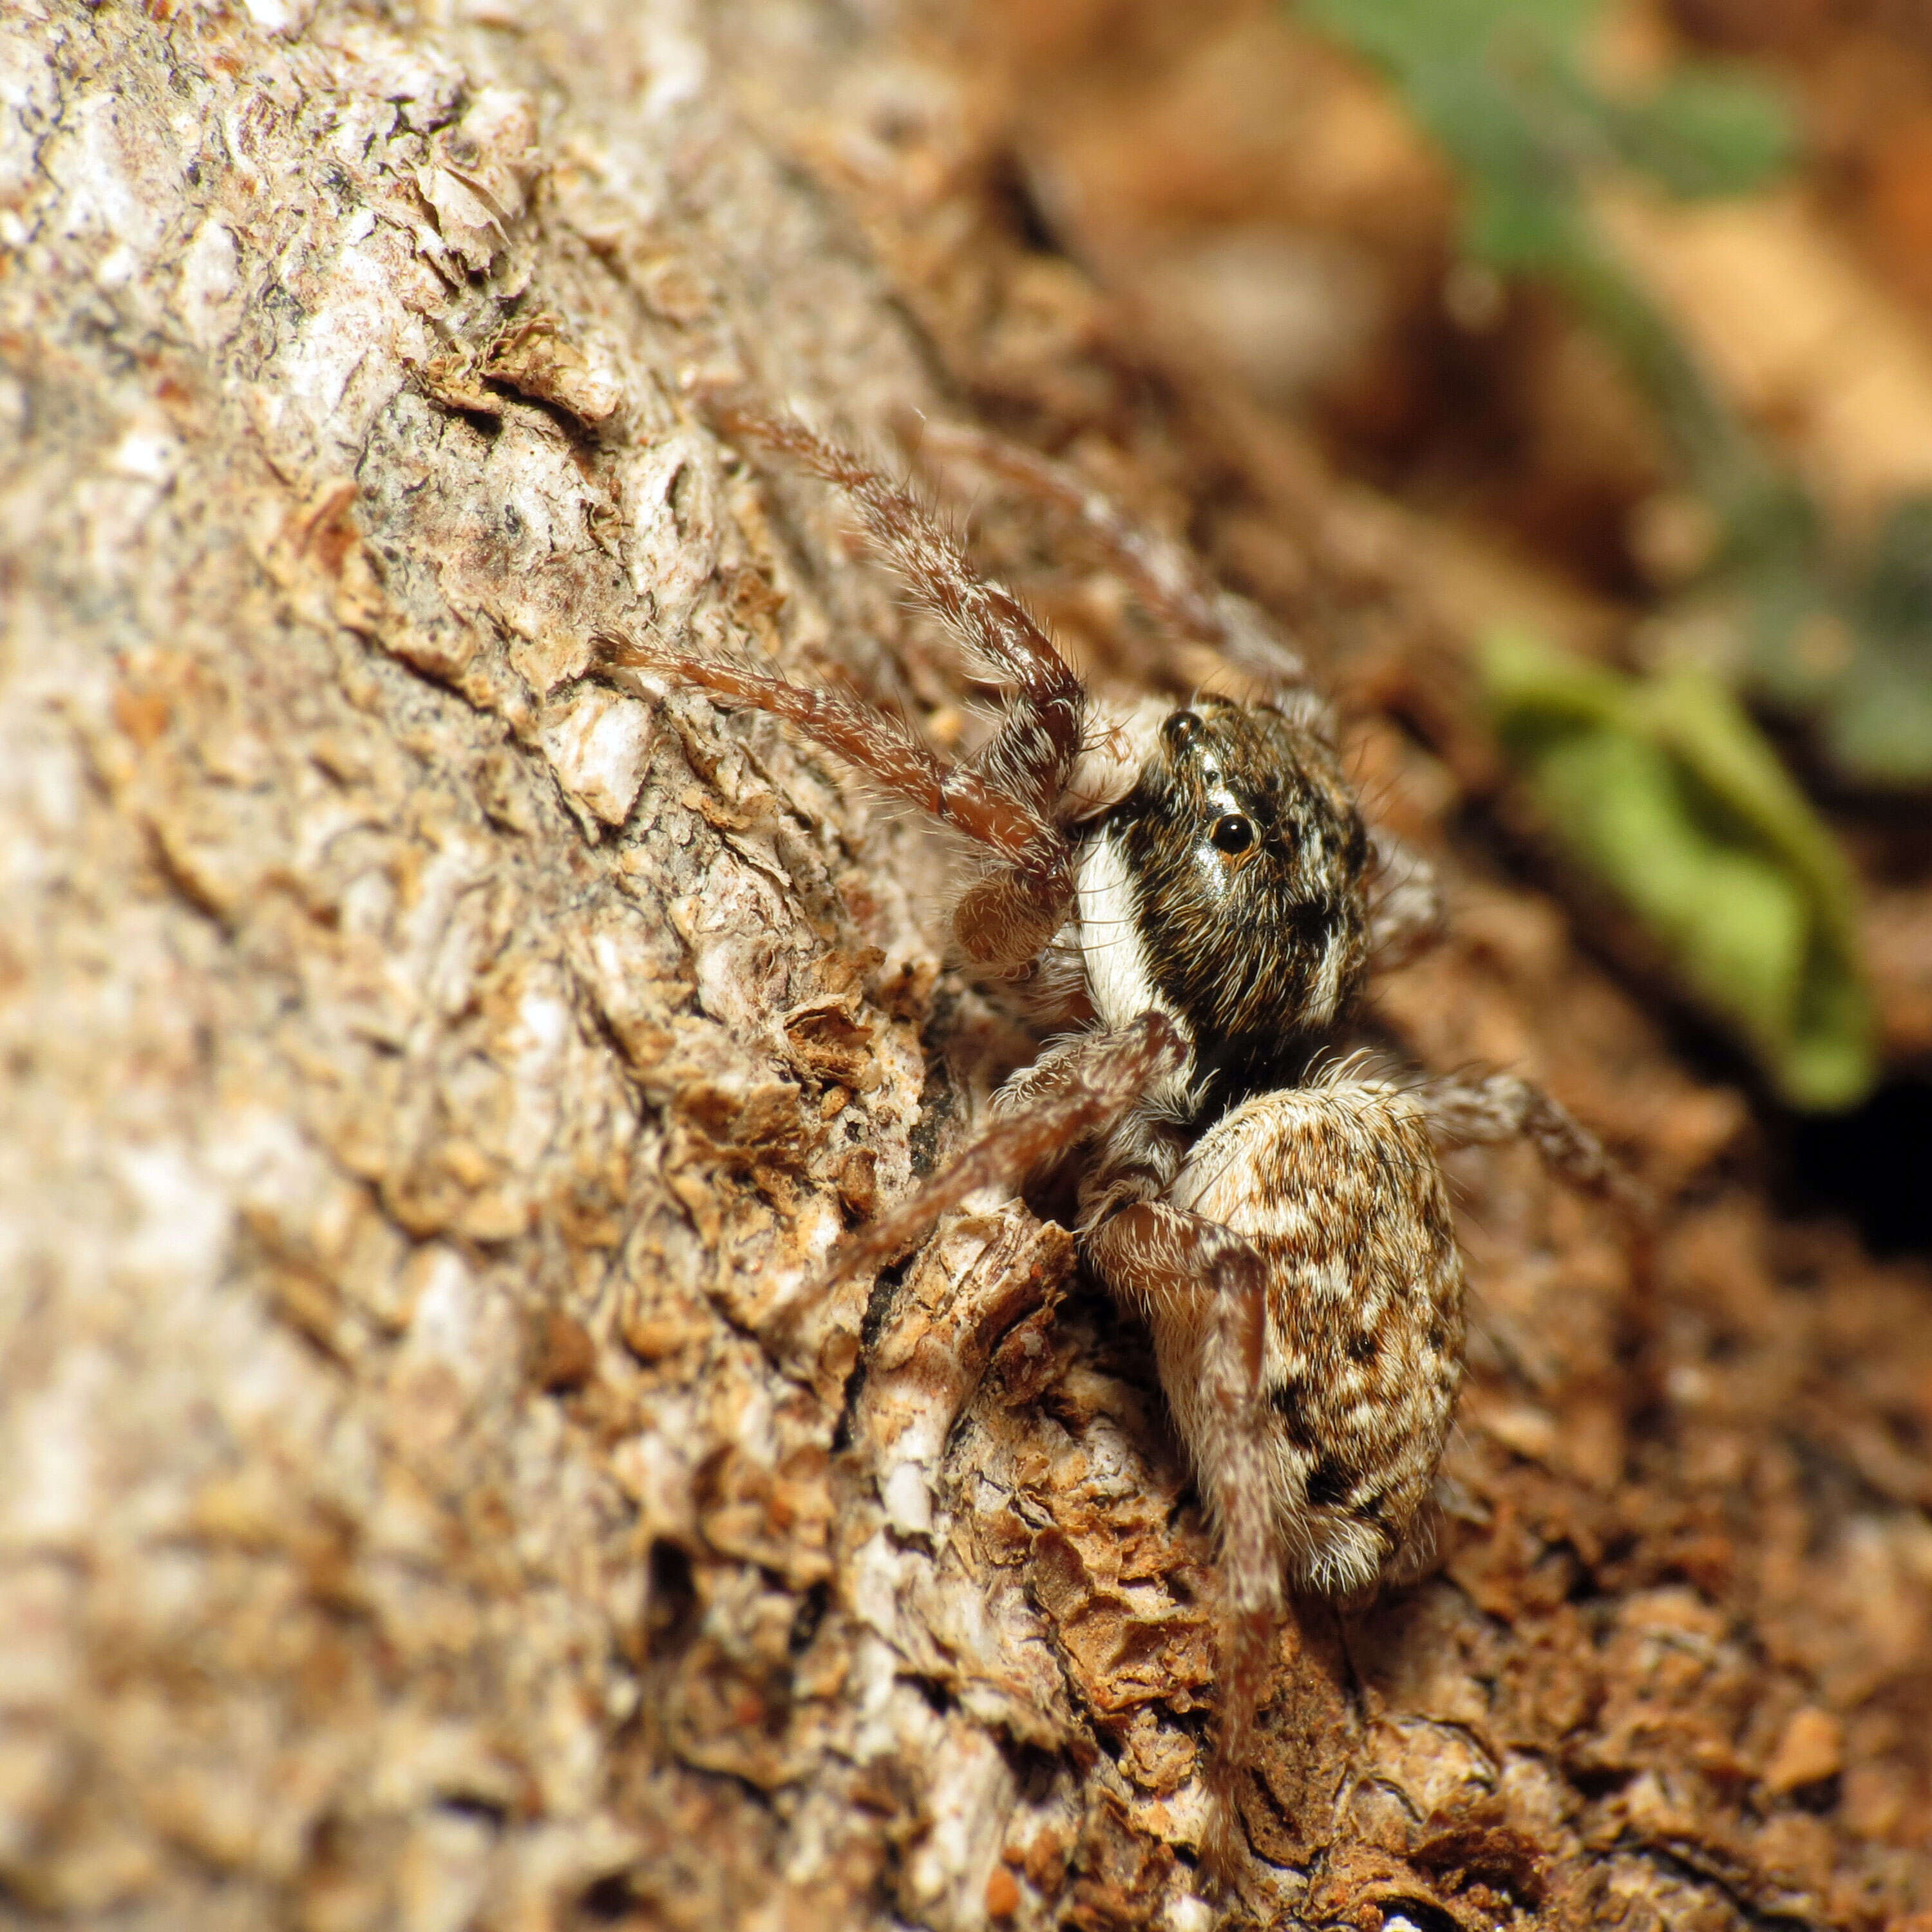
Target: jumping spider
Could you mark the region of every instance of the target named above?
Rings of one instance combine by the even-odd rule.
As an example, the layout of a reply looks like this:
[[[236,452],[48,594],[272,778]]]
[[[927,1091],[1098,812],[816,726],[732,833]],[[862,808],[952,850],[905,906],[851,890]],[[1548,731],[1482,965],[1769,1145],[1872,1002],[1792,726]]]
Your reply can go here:
[[[982,1186],[1012,1190],[1079,1148],[1077,1238],[1093,1271],[1151,1330],[1162,1384],[1219,1533],[1223,1573],[1219,1719],[1210,1774],[1210,1863],[1225,1873],[1235,1832],[1231,1786],[1250,1752],[1288,1579],[1305,1589],[1348,1596],[1417,1570],[1431,1551],[1433,1490],[1462,1375],[1463,1277],[1438,1148],[1526,1136],[1570,1179],[1613,1193],[1623,1184],[1594,1140],[1540,1094],[1510,1077],[1396,1081],[1326,1054],[1373,961],[1418,946],[1433,929],[1434,894],[1420,870],[1366,824],[1327,735],[1323,709],[1250,609],[1205,585],[1174,549],[1144,539],[1054,465],[999,446],[981,458],[1081,523],[1155,616],[1273,677],[1269,698],[1108,707],[1090,695],[1018,597],[980,574],[928,512],[860,458],[790,420],[738,406],[718,412],[725,434],[776,451],[848,494],[869,542],[950,631],[975,674],[1012,689],[995,734],[964,763],[948,763],[897,719],[857,700],[652,641],[610,641],[611,658],[788,719],[884,790],[965,836],[985,862],[952,910],[953,935],[971,968],[1018,983],[1053,1042],[996,1095],[989,1121],[948,1169],[886,1212],[840,1257],[841,1274],[896,1258],[945,1210]]]

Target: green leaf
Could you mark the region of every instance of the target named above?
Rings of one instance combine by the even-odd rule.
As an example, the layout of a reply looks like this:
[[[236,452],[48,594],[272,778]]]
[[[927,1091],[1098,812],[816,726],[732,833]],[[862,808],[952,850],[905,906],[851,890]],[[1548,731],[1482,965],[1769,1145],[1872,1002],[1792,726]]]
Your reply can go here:
[[[1791,159],[1793,122],[1780,98],[1744,74],[1711,62],[1685,62],[1645,96],[1606,95],[1591,79],[1585,50],[1601,0],[1301,0],[1300,16],[1382,68],[1460,172],[1463,186],[1462,247],[1492,268],[1538,278],[1562,289],[1622,357],[1676,446],[1691,487],[1714,511],[1726,534],[1703,591],[1723,587],[1735,598],[1743,668],[1758,694],[1814,720],[1821,744],[1842,770],[1863,782],[1908,788],[1932,783],[1932,501],[1900,505],[1872,555],[1856,560],[1838,552],[1799,484],[1754,440],[1708,382],[1672,325],[1632,278],[1592,220],[1587,188],[1609,168],[1636,168],[1682,196],[1734,194],[1758,187]]]
[[[1581,199],[1589,174],[1615,162],[1650,174],[1672,193],[1698,196],[1740,193],[1759,186],[1786,164],[1795,146],[1791,118],[1780,97],[1742,71],[1707,63],[1684,63],[1649,94],[1630,100],[1606,94],[1589,78],[1584,44],[1602,9],[1598,0],[1303,0],[1299,16],[1383,68],[1465,178],[1465,246],[1495,267],[1568,278],[1598,250]]]
[[[1688,198],[1738,195],[1759,188],[1788,166],[1795,155],[1795,138],[1790,116],[1777,97],[1750,77],[1712,64],[1682,68],[1647,97],[1631,104],[1606,104],[1618,148],[1628,164],[1651,175],[1673,194]]]
[[[1612,343],[1658,409],[1702,491],[1726,518],[1766,488],[1766,465],[1708,386],[1680,340],[1598,232],[1586,190],[1610,169],[1637,167],[1678,190],[1709,194],[1759,185],[1793,148],[1790,118],[1780,97],[1734,70],[1690,62],[1645,98],[1606,96],[1589,77],[1584,44],[1603,8],[1594,0],[1301,0],[1300,17],[1382,67],[1462,176],[1463,248],[1501,272],[1540,277],[1561,287]]]
[[[1658,941],[1688,991],[1748,1047],[1785,1100],[1802,1108],[1828,1110],[1855,1106],[1871,1089],[1876,1072],[1870,1005],[1860,962],[1852,880],[1838,848],[1751,722],[1720,683],[1688,666],[1642,681],[1570,658],[1520,636],[1498,635],[1485,647],[1484,678],[1498,734],[1556,836],[1572,856],[1609,886]]]

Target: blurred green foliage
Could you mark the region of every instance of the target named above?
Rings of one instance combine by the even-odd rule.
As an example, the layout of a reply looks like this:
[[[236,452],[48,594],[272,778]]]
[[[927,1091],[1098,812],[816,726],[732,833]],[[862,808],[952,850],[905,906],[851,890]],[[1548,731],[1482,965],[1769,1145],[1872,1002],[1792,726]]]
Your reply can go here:
[[[1487,647],[1484,670],[1501,737],[1569,854],[1609,884],[1666,950],[1684,986],[1750,1048],[1784,1099],[1800,1108],[1825,1109],[1852,1106],[1868,1093],[1876,1076],[1872,1016],[1858,962],[1852,880],[1839,850],[1734,698],[1707,672],[1684,664],[1651,680],[1633,679],[1518,638],[1498,637]]]
[[[1820,748],[1854,782],[1904,788],[1932,784],[1932,500],[1898,504],[1876,542],[1856,547],[1832,533],[1800,485],[1712,390],[1677,332],[1628,272],[1592,214],[1592,188],[1610,176],[1638,172],[1676,196],[1736,194],[1772,180],[1796,152],[1791,119],[1779,97],[1757,80],[1712,63],[1686,62],[1644,94],[1608,89],[1594,77],[1589,56],[1602,0],[1300,0],[1298,16],[1383,68],[1460,172],[1464,190],[1462,245],[1474,261],[1558,287],[1618,350],[1670,436],[1688,488],[1714,517],[1718,536],[1705,570],[1655,612],[1659,637],[1698,640],[1708,670],[1672,668],[1646,681],[1562,660],[1520,640],[1497,640],[1486,656],[1491,698],[1504,740],[1570,853],[1610,884],[1669,951],[1685,985],[1748,1042],[1782,1094],[1796,1106],[1827,1108],[1856,1103],[1875,1078],[1868,1003],[1859,969],[1848,874],[1825,831],[1714,669],[1761,700],[1808,720]]]
[[[1707,569],[1685,601],[1726,614],[1721,665],[1757,697],[1811,720],[1824,752],[1855,782],[1915,788],[1932,784],[1932,582],[1922,560],[1932,524],[1932,498],[1901,503],[1874,543],[1835,539],[1796,482],[1713,394],[1676,332],[1627,271],[1590,214],[1589,188],[1610,172],[1636,170],[1682,196],[1735,194],[1766,184],[1796,152],[1791,118],[1779,97],[1759,80],[1713,62],[1687,62],[1641,95],[1609,91],[1592,79],[1588,50],[1604,10],[1603,0],[1301,0],[1300,16],[1382,67],[1457,169],[1465,187],[1462,244],[1470,256],[1501,272],[1535,277],[1562,289],[1618,349],[1674,442],[1689,486],[1714,514],[1722,536]]]
[[[1748,654],[1758,689],[1780,707],[1815,718],[1823,747],[1840,770],[1874,783],[1908,788],[1932,778],[1932,500],[1918,496],[1896,502],[1857,568],[1835,575],[1821,565],[1807,569],[1823,545],[1761,563],[1750,607],[1756,626]],[[1787,585],[1786,608],[1773,601],[1774,570],[1782,572]]]
[[[1583,206],[1588,178],[1610,165],[1636,166],[1678,194],[1732,194],[1758,186],[1787,161],[1794,147],[1789,117],[1776,96],[1743,75],[1706,64],[1686,68],[1646,95],[1628,100],[1606,92],[1589,77],[1586,48],[1601,10],[1598,0],[1303,0],[1300,17],[1381,65],[1461,172],[1467,190],[1464,244],[1471,254],[1498,268],[1564,278],[1600,254]]]

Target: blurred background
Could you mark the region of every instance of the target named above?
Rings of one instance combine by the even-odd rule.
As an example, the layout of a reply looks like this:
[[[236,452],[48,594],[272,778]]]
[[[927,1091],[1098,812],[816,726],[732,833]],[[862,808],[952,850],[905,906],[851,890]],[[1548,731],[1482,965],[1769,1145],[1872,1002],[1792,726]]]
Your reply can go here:
[[[974,406],[1018,436],[1066,458],[1194,544],[1279,616],[1344,704],[1394,717],[1446,772],[1460,819],[1569,902],[1590,943],[1641,988],[1696,1062],[1752,1092],[1796,1202],[1846,1208],[1882,1252],[1932,1238],[1932,8],[1898,0],[988,0],[926,12],[898,62],[869,57],[826,72],[808,102],[773,65],[767,104],[849,197]],[[1044,562],[1028,586],[1093,660],[1118,629]]]

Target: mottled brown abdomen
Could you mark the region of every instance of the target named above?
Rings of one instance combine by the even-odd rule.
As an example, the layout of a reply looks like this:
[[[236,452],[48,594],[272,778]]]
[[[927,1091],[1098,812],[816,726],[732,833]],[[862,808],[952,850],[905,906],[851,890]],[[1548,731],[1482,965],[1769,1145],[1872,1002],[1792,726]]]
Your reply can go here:
[[[1392,1085],[1342,1078],[1258,1096],[1226,1116],[1196,1145],[1168,1198],[1244,1236],[1267,1262],[1269,1280],[1264,1364],[1274,1506],[1296,1581],[1324,1591],[1348,1592],[1372,1584],[1426,1526],[1425,1511],[1450,1424],[1462,1367],[1463,1279],[1444,1182],[1419,1107]],[[1199,1467],[1217,1467],[1216,1432],[1228,1426],[1224,1413],[1202,1398],[1206,1288],[1150,1312],[1162,1376],[1183,1436]]]

